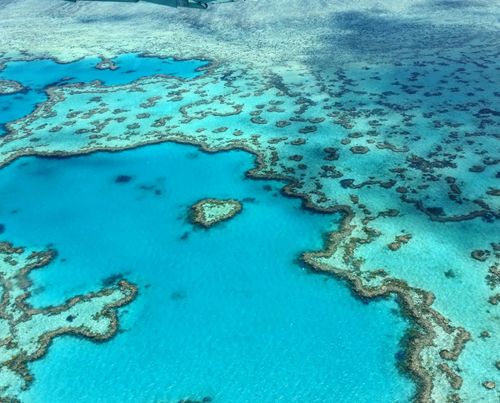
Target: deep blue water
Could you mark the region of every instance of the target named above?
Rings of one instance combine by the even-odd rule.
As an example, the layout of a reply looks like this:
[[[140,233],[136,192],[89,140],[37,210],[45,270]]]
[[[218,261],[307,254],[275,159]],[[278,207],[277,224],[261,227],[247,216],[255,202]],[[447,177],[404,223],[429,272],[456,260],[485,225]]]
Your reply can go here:
[[[0,80],[14,80],[20,82],[25,87],[25,91],[9,95],[0,95],[0,136],[5,134],[5,124],[23,117],[32,112],[38,104],[47,100],[47,95],[45,90],[48,86],[81,83],[88,83],[97,80],[108,86],[130,83],[142,77],[163,74],[188,79],[200,74],[197,69],[206,65],[207,62],[199,60],[177,60],[170,58],[144,57],[137,54],[125,54],[112,59],[118,70],[103,70],[95,68],[102,59],[95,57],[89,57],[70,63],[58,63],[51,59],[41,59],[30,61],[14,61],[6,63],[4,69],[0,71]]]
[[[61,302],[73,295],[101,288],[105,278],[119,273],[139,286],[140,297],[120,312],[122,331],[111,341],[97,344],[72,337],[57,338],[46,357],[30,365],[36,380],[24,397],[26,402],[172,402],[185,397],[213,397],[215,402],[383,402],[408,401],[414,386],[396,371],[397,346],[407,324],[397,315],[395,301],[374,302],[367,305],[354,298],[342,283],[321,275],[308,273],[294,262],[300,251],[321,247],[321,232],[337,226],[339,217],[316,214],[301,209],[299,200],[278,195],[279,183],[244,179],[244,171],[254,164],[250,155],[237,151],[207,155],[190,146],[166,144],[117,153],[101,153],[65,159],[22,158],[0,171],[0,222],[6,226],[2,237],[21,245],[41,246],[51,243],[60,253],[55,263],[32,274],[36,290],[31,302],[38,306]],[[195,229],[186,219],[188,206],[205,197],[236,198],[245,201],[242,214],[207,231]],[[129,183],[115,183],[118,174],[131,176]],[[272,191],[264,190],[264,184],[272,184]]]

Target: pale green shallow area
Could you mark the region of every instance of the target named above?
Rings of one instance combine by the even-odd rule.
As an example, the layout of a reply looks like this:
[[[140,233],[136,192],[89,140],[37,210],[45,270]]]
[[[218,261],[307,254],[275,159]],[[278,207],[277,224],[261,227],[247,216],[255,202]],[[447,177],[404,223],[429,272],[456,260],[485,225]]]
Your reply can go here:
[[[316,207],[348,206],[354,217],[332,256],[317,258],[318,262],[352,274],[370,288],[382,285],[385,279],[369,273],[382,268],[388,276],[408,282],[408,295],[421,303],[415,290],[422,289],[436,295],[432,308],[449,321],[437,320],[434,311],[421,310],[421,317],[434,328],[434,344],[427,345],[419,355],[421,366],[433,377],[432,399],[442,401],[457,394],[466,401],[497,401],[500,378],[494,363],[500,359],[498,296],[498,190],[498,70],[498,2],[380,2],[375,10],[371,2],[313,3],[304,9],[301,2],[250,2],[236,9],[221,8],[202,15],[138,6],[116,9],[110,5],[94,6],[45,5],[38,19],[17,19],[24,10],[40,7],[33,0],[6,4],[2,25],[10,44],[3,43],[6,55],[18,57],[21,50],[30,48],[30,56],[49,55],[64,60],[95,54],[116,55],[124,51],[146,51],[157,55],[212,58],[214,63],[204,76],[191,81],[152,78],[110,88],[94,84],[50,90],[50,99],[31,116],[10,125],[11,134],[0,140],[0,156],[4,164],[20,155],[75,154],[167,141],[191,142],[212,150],[242,146],[262,156],[261,175],[285,175],[298,181],[290,190],[308,195]],[[79,38],[70,49],[60,47],[61,31],[46,29],[43,43],[34,43],[31,24],[49,27],[68,21],[65,34]],[[452,350],[460,326],[472,336],[457,360],[441,358],[440,350]],[[454,389],[441,368],[445,363],[464,383]],[[405,232],[413,237],[394,252],[387,246]],[[474,250],[488,250],[488,258],[482,262],[470,257]],[[489,391],[481,384],[493,380],[498,388]],[[123,29],[125,22],[135,24],[133,33]],[[86,110],[73,111],[73,105],[86,105]],[[180,31],[186,40],[176,41]],[[254,32],[264,26],[264,35]],[[236,28],[244,20],[244,30]],[[490,337],[480,337],[486,330]]]

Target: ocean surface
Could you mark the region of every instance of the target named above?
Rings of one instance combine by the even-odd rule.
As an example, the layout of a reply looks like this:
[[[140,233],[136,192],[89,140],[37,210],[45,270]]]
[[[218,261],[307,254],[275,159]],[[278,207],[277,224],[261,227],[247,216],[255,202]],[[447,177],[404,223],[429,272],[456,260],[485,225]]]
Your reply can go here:
[[[283,183],[247,179],[243,173],[254,165],[253,156],[241,151],[206,154],[191,146],[170,143],[117,152],[66,158],[23,157],[0,170],[0,208],[1,238],[26,247],[53,247],[59,252],[56,261],[32,274],[34,291],[30,301],[36,308],[61,303],[70,297],[102,288],[123,277],[139,286],[139,298],[119,311],[120,331],[112,340],[100,343],[68,336],[56,338],[47,355],[29,366],[36,380],[21,398],[27,402],[175,402],[185,398],[200,400],[208,396],[216,402],[408,402],[415,388],[412,382],[397,371],[397,362],[403,355],[398,344],[409,324],[402,319],[395,301],[387,300],[367,303],[355,298],[344,284],[329,277],[308,272],[296,262],[301,251],[321,249],[323,232],[337,228],[340,216],[316,214],[301,208],[300,200],[283,197],[279,191]],[[44,98],[44,87],[71,75],[71,82],[102,80],[108,85],[130,81],[142,75],[166,74],[192,78],[204,61],[181,62],[128,55],[120,59],[120,69],[114,71],[93,69],[98,59],[85,59],[65,65],[46,60],[8,63],[0,78],[15,79],[31,89],[27,93],[0,97],[3,107],[13,109],[1,115],[4,122],[26,115]],[[188,219],[189,207],[202,198],[233,198],[243,202],[243,213],[209,230],[195,229]]]

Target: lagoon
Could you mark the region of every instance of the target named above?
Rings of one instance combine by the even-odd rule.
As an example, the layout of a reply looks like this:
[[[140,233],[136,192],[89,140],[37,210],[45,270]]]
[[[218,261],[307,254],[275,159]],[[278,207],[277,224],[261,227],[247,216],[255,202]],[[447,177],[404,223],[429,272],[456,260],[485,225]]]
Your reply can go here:
[[[0,171],[0,222],[6,227],[2,237],[18,244],[43,247],[49,244],[59,252],[56,261],[32,274],[36,290],[30,301],[37,307],[60,303],[72,295],[88,292],[123,277],[139,286],[139,298],[120,311],[120,332],[110,341],[98,344],[72,337],[56,338],[46,357],[29,365],[36,379],[22,400],[28,402],[126,402],[169,402],[210,397],[216,402],[251,401],[319,402],[340,400],[344,402],[380,402],[409,401],[414,385],[397,371],[398,343],[408,325],[401,317],[394,300],[365,303],[355,298],[343,284],[331,278],[308,272],[295,261],[301,251],[322,248],[321,233],[336,228],[341,217],[312,213],[301,208],[300,201],[279,195],[281,183],[246,179],[243,173],[254,165],[250,155],[240,151],[207,154],[187,145],[165,144],[114,153],[100,153],[63,159],[31,157],[19,159]],[[187,219],[188,207],[204,197],[239,199],[243,204],[243,213],[208,230],[196,229]]]

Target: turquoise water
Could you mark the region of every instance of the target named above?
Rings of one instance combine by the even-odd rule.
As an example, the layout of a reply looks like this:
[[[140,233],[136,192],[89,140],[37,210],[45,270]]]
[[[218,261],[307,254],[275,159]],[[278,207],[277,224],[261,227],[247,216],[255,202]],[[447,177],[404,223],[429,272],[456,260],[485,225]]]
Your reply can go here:
[[[341,283],[318,274],[310,274],[295,264],[295,257],[303,250],[321,247],[321,232],[336,226],[339,217],[315,214],[301,209],[299,200],[278,196],[279,183],[244,179],[244,171],[253,165],[252,156],[236,151],[207,155],[190,146],[166,144],[117,153],[101,153],[65,159],[22,158],[0,171],[0,222],[6,226],[2,237],[23,245],[43,246],[49,243],[59,251],[57,261],[32,275],[36,289],[31,301],[36,306],[59,303],[73,295],[101,288],[104,279],[119,274],[139,285],[140,297],[120,312],[121,332],[109,342],[98,344],[71,337],[57,338],[46,357],[30,365],[36,380],[24,397],[27,402],[70,402],[77,396],[79,402],[170,402],[185,398],[213,397],[216,402],[294,402],[381,402],[408,401],[413,391],[412,383],[397,372],[398,342],[407,326],[397,313],[394,300],[365,304],[354,298]],[[243,213],[208,231],[194,229],[186,219],[189,206],[203,197],[237,198],[244,201]],[[115,182],[118,175],[131,176],[130,182]],[[270,183],[272,191],[263,187]]]
[[[5,133],[5,124],[18,119],[29,114],[38,104],[47,100],[46,88],[51,86],[81,83],[88,83],[97,80],[108,86],[130,83],[144,76],[167,75],[187,79],[193,78],[199,74],[198,69],[207,65],[207,62],[199,60],[177,60],[170,58],[145,57],[138,54],[124,54],[111,59],[118,69],[113,70],[107,69],[103,70],[95,68],[102,60],[97,57],[89,57],[70,63],[58,63],[51,59],[39,59],[31,61],[13,61],[6,63],[0,73],[0,80],[13,80],[19,82],[24,86],[25,90],[16,94],[0,95],[0,136]]]
[[[399,342],[407,326],[392,299],[366,304],[354,298],[343,284],[322,275],[309,273],[295,261],[302,251],[322,248],[321,233],[337,227],[340,216],[316,214],[302,209],[299,200],[286,198],[279,194],[282,183],[246,179],[243,173],[254,165],[251,155],[237,151],[208,155],[189,145],[164,144],[116,153],[99,153],[66,159],[30,157],[17,160],[0,171],[0,239],[33,248],[54,247],[59,252],[56,261],[32,274],[34,289],[30,302],[37,307],[59,304],[72,296],[100,289],[123,277],[139,285],[139,298],[120,311],[120,332],[113,340],[98,344],[72,337],[56,338],[46,357],[29,365],[36,380],[21,398],[27,402],[173,402],[184,398],[201,399],[208,396],[219,402],[323,402],[339,400],[346,402],[408,402],[415,386],[398,372]],[[190,80],[206,62],[148,58],[125,54],[113,60],[120,68],[114,71],[94,69],[100,59],[88,58],[66,65],[47,60],[7,63],[0,78],[20,81],[28,91],[0,98],[1,124],[22,117],[46,99],[46,86],[100,80],[106,85],[124,84],[146,75],[167,74]],[[193,228],[187,219],[188,207],[204,197],[240,199],[244,207],[242,214],[208,231]]]

